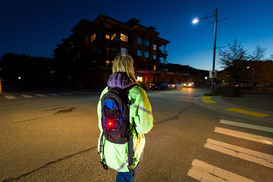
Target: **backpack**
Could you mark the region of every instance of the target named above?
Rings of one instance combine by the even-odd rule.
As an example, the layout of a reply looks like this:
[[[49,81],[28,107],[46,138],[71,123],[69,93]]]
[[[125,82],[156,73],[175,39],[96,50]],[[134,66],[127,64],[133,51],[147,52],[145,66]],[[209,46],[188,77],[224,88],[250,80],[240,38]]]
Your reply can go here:
[[[102,112],[101,122],[103,133],[100,139],[100,144],[99,153],[102,153],[102,159],[101,163],[102,163],[104,169],[109,169],[105,161],[104,155],[103,136],[110,142],[117,144],[123,144],[128,143],[128,163],[129,163],[128,167],[130,172],[132,171],[131,166],[133,163],[133,147],[131,135],[130,118],[129,109],[131,102],[128,98],[128,94],[130,89],[136,85],[129,86],[131,87],[123,89],[116,87],[109,88],[107,93],[102,96],[101,101],[101,114]],[[134,128],[134,121],[133,126]]]

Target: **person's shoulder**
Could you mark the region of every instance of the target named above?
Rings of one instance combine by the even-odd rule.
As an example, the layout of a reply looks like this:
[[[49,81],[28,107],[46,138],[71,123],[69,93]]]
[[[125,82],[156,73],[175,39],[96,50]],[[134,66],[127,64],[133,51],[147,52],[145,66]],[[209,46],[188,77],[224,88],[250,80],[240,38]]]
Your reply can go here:
[[[131,93],[129,94],[135,94],[133,95],[137,94],[135,95],[146,93],[146,92],[143,88],[138,85],[136,85],[132,88],[131,88],[129,92]]]

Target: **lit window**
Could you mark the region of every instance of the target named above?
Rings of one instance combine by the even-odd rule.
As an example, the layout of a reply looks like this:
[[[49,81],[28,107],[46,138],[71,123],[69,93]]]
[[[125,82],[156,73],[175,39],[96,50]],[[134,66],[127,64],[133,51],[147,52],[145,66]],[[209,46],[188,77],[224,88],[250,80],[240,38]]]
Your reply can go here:
[[[127,48],[121,47],[121,54],[128,54],[128,49]]]
[[[109,66],[110,65],[110,61],[108,60],[106,60],[106,66]]]
[[[153,50],[157,50],[157,47],[154,43],[153,46]]]
[[[116,37],[116,33],[114,33],[113,35],[112,33],[111,40],[114,40]]]
[[[138,56],[142,56],[143,52],[142,50],[137,50],[137,54]]]
[[[106,33],[105,36],[106,39],[110,39],[110,35]]]
[[[143,41],[142,38],[138,37],[137,38],[137,44],[142,44]]]
[[[144,53],[144,57],[149,58],[149,53],[145,51]]]
[[[144,40],[144,44],[145,46],[149,46],[149,41],[148,40]]]
[[[126,42],[128,42],[128,36],[124,34],[121,33],[120,36],[120,40]]]
[[[156,55],[153,55],[153,59],[156,59]]]
[[[94,41],[96,38],[96,34],[93,34],[91,37],[91,42],[95,42]]]
[[[155,72],[156,68],[156,65],[154,65],[153,69]]]

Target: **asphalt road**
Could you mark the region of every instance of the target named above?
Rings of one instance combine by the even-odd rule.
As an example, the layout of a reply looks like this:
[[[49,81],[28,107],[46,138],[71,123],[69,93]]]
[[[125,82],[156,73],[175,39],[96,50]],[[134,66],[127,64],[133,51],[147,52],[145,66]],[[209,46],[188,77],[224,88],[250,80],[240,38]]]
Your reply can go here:
[[[241,115],[233,115],[228,111],[220,111],[202,102],[201,98],[207,90],[190,88],[173,91],[157,91],[147,93],[153,107],[154,121],[154,128],[146,136],[146,144],[144,158],[139,167],[136,176],[136,181],[246,181],[250,180],[257,181],[273,181],[273,165],[272,134],[272,123],[259,122],[264,119]],[[94,93],[20,93],[13,94],[7,93],[7,95],[16,97],[0,97],[0,104],[0,151],[0,181],[115,181],[116,172],[112,170],[105,171],[100,165],[96,147],[99,133],[97,125],[96,107],[99,95]],[[245,126],[231,125],[231,120],[237,123],[250,124],[255,128],[249,128]],[[257,130],[258,126],[263,126],[270,130]],[[253,142],[253,134],[258,140]]]

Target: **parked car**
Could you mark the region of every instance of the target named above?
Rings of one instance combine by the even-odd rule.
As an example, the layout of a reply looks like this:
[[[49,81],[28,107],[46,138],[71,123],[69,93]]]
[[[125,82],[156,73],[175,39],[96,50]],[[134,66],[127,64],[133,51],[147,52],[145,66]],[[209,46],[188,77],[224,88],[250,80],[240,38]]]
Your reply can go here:
[[[164,82],[160,83],[151,83],[149,84],[149,88],[153,90],[162,90],[170,88],[168,87],[168,83]]]
[[[174,82],[170,84],[167,86],[171,89],[179,89],[183,88],[183,84],[179,82]]]
[[[254,84],[252,84],[254,83],[249,80],[241,80],[243,81],[239,81],[239,87],[242,88],[252,88]]]

